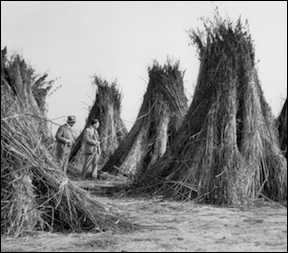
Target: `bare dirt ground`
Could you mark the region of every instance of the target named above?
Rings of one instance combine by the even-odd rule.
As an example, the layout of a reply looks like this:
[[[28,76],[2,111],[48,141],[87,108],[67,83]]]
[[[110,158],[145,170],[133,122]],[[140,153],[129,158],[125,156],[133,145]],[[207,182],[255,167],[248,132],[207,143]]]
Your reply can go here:
[[[95,193],[100,202],[114,207],[127,216],[134,223],[140,224],[141,228],[130,233],[120,234],[108,232],[96,233],[73,233],[65,234],[61,233],[39,232],[28,236],[17,238],[1,238],[1,252],[83,252],[178,252],[202,252],[206,251],[215,252],[231,252],[235,251],[248,252],[254,251],[261,252],[287,252],[287,204],[281,205],[277,203],[262,200],[256,201],[249,206],[233,206],[219,207],[210,205],[196,204],[192,202],[185,202],[167,201],[160,198],[118,198],[100,195]],[[93,184],[93,181],[84,181],[84,185]]]

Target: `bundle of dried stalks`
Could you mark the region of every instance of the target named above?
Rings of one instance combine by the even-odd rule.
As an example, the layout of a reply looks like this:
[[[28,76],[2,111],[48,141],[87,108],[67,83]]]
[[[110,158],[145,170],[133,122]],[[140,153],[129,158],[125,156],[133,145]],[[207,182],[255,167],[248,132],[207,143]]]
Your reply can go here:
[[[281,149],[283,152],[287,160],[287,97],[285,101],[285,102],[279,116],[278,116],[277,120],[279,137],[280,145]]]
[[[39,118],[30,116],[36,109],[31,112],[31,104],[27,107],[20,95],[13,85],[6,78],[7,69],[1,53],[1,63],[3,63],[3,69],[1,65],[1,234],[13,236],[18,236],[24,233],[40,229],[47,229],[55,231],[72,230],[78,231],[91,229],[102,230],[126,230],[132,227],[130,223],[115,210],[111,210],[97,201],[87,192],[74,185],[59,169],[47,149],[42,130],[43,126],[43,122],[39,122]],[[15,79],[21,80],[21,75],[15,77],[10,73]],[[28,96],[32,96],[27,92]]]
[[[183,80],[184,73],[179,70],[179,62],[174,64],[168,59],[166,64],[162,67],[155,60],[152,67],[148,69],[149,79],[147,90],[144,96],[144,99],[135,123],[125,140],[121,144],[105,165],[102,170],[106,172],[113,173],[119,172],[135,180],[160,158],[164,153],[174,137],[176,131],[179,127],[186,112],[187,108],[187,99],[184,93]]]
[[[270,109],[264,98],[257,75],[254,62],[254,52],[251,37],[239,19],[235,26],[232,22],[222,21],[219,17],[215,23],[204,23],[206,29],[205,33],[191,31],[190,38],[198,47],[201,61],[197,83],[192,103],[174,141],[161,159],[142,177],[143,181],[133,187],[144,189],[153,193],[160,193],[173,198],[183,200],[196,199],[200,201],[217,204],[230,204],[247,203],[251,200],[263,196],[276,200],[285,200],[287,195],[287,165],[279,147],[273,117]]]
[[[120,116],[121,112],[121,95],[117,88],[116,82],[114,82],[109,86],[108,82],[95,75],[94,77],[93,84],[96,88],[96,95],[94,104],[90,110],[86,123],[85,127],[76,140],[76,142],[71,151],[70,160],[75,164],[82,164],[83,151],[81,153],[83,141],[84,131],[90,124],[93,118],[98,118],[100,122],[98,131],[101,143],[101,154],[99,164],[99,168],[101,168],[111,156],[126,136],[128,132]]]

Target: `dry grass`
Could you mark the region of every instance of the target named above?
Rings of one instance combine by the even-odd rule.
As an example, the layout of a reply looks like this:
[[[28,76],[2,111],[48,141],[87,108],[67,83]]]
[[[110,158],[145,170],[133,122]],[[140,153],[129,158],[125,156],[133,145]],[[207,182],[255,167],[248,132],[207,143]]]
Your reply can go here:
[[[174,64],[168,60],[164,66],[161,66],[155,61],[152,67],[148,68],[149,80],[148,86],[136,121],[128,135],[108,161],[102,170],[111,173],[117,173],[120,171],[125,174],[130,178],[136,180],[163,155],[174,136],[182,121],[187,109],[187,100],[184,93],[183,80],[184,73],[179,70],[179,62]]]
[[[265,101],[257,75],[254,62],[254,51],[251,37],[246,26],[242,25],[240,20],[235,24],[229,21],[224,21],[220,18],[210,23],[205,23],[205,32],[199,32],[191,31],[189,35],[192,41],[198,46],[201,63],[196,87],[193,99],[187,114],[170,147],[159,161],[142,176],[143,180],[137,185],[130,186],[130,192],[135,188],[140,188],[154,194],[160,193],[172,198],[182,200],[194,199],[199,201],[217,204],[245,204],[262,196],[278,201],[285,200],[287,196],[287,163],[281,152],[278,143],[275,124],[271,110]]]
[[[133,228],[132,224],[125,219],[118,210],[109,207],[100,203],[86,191],[73,184],[67,177],[58,167],[48,150],[42,130],[44,126],[39,117],[33,117],[28,115],[34,115],[37,110],[30,111],[31,105],[27,107],[23,105],[21,97],[17,95],[13,89],[13,84],[6,80],[5,75],[5,63],[1,71],[1,234],[17,236],[37,230],[66,231],[105,231],[109,230],[118,231],[127,231]],[[18,87],[21,83],[21,71],[18,76],[14,78],[18,80]]]
[[[278,130],[279,136],[279,140],[281,149],[283,152],[287,160],[287,97],[285,101],[285,102],[281,111],[277,119]]]
[[[104,165],[125,138],[128,132],[120,116],[121,112],[121,93],[118,91],[116,81],[110,84],[106,81],[95,75],[94,77],[93,84],[96,88],[96,92],[95,101],[89,112],[87,119],[86,124],[83,130],[77,138],[75,144],[72,148],[71,152],[70,159],[74,164],[82,164],[81,159],[83,156],[82,144],[83,139],[84,131],[90,124],[93,118],[99,118],[100,124],[98,131],[101,142],[101,149],[102,151],[99,162],[100,169]]]

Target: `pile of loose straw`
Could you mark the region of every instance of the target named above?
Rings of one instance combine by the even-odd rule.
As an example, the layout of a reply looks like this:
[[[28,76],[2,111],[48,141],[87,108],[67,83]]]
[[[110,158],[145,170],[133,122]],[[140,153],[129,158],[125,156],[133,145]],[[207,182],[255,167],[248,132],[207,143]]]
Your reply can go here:
[[[183,79],[184,73],[179,70],[179,62],[173,63],[168,59],[166,64],[160,66],[155,60],[152,67],[148,69],[149,81],[147,89],[138,115],[135,123],[127,136],[105,165],[102,170],[106,172],[114,173],[118,172],[136,180],[163,155],[170,144],[183,119],[187,109],[187,99],[184,92]]]
[[[81,231],[86,230],[98,231],[109,230],[126,231],[134,227],[118,211],[102,204],[87,192],[75,185],[59,170],[44,141],[47,137],[43,135],[43,123],[35,113],[37,110],[30,111],[31,107],[23,106],[23,101],[21,97],[13,87],[13,83],[6,79],[8,70],[10,71],[2,61],[2,51],[1,54],[1,106],[1,234],[5,235],[18,236],[22,234],[40,229],[54,231]],[[25,69],[17,68],[16,69],[14,78],[18,80],[18,85],[23,84],[22,76],[25,76]],[[26,92],[29,96],[33,97],[27,88]]]
[[[252,41],[247,28],[241,24],[240,20],[235,24],[226,20],[217,19],[214,23],[205,22],[205,32],[191,31],[190,38],[198,47],[201,61],[197,83],[192,102],[185,118],[170,147],[159,161],[143,175],[140,183],[130,187],[131,192],[135,187],[155,194],[160,193],[172,198],[182,200],[194,199],[204,202],[218,204],[232,204],[247,203],[261,196],[270,199],[279,201],[287,199],[287,163],[280,150],[274,119],[269,106],[265,101],[257,75],[254,59],[254,51]]]
[[[84,130],[90,125],[93,118],[98,118],[100,123],[98,131],[101,143],[101,155],[99,159],[99,169],[103,166],[115,151],[128,134],[127,130],[120,116],[121,112],[121,94],[117,88],[117,84],[115,81],[111,84],[99,77],[95,75],[94,77],[93,84],[96,88],[96,94],[94,103],[89,112],[84,129],[77,138],[75,144],[72,148],[71,152],[70,159],[74,164],[79,164],[83,155],[82,147],[83,143]]]

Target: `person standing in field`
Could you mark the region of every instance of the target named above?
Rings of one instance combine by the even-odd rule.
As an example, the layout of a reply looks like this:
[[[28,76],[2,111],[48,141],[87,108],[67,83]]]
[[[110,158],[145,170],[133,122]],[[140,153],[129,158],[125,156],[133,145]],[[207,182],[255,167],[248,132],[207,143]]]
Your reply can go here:
[[[56,147],[56,158],[62,171],[66,174],[71,148],[75,140],[75,139],[72,128],[75,124],[76,120],[75,116],[68,116],[67,119],[67,123],[64,124],[59,127],[55,136],[57,144]]]
[[[91,120],[91,125],[87,128],[85,129],[84,134],[83,141],[84,139],[84,156],[85,154],[84,163],[82,169],[81,179],[85,179],[86,174],[91,164],[92,164],[92,177],[96,179],[97,179],[99,158],[101,153],[100,142],[98,133],[97,129],[99,128],[99,120],[95,118]]]

